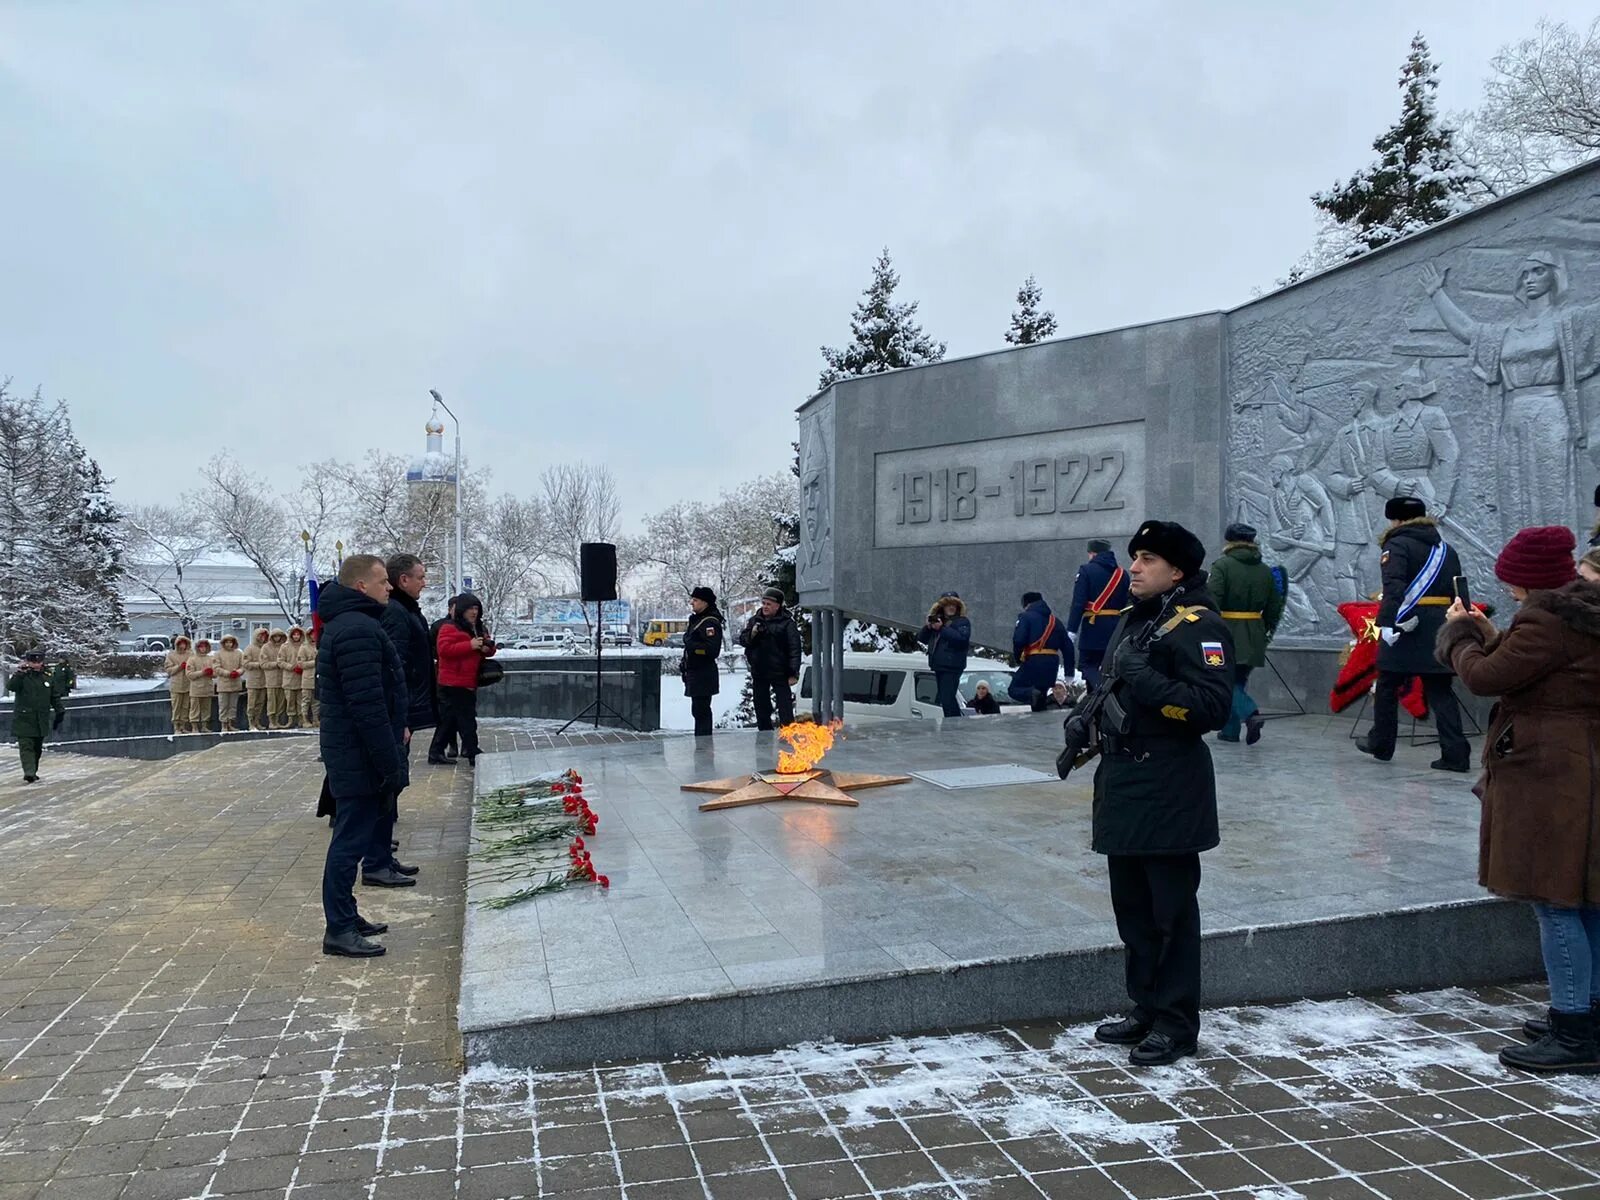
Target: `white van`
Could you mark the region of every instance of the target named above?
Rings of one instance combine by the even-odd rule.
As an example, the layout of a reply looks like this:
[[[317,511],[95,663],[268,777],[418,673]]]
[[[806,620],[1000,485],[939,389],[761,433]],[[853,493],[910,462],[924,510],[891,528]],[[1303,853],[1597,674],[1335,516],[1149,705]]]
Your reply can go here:
[[[924,654],[906,653],[845,652],[844,657],[843,694],[846,723],[902,719],[938,718],[941,714],[937,701],[936,680]],[[1014,670],[1002,663],[974,660],[963,674],[958,688],[963,706],[972,698],[979,681],[987,682],[991,692],[1002,707],[1018,707],[1006,693]],[[803,662],[797,708],[802,713],[811,709],[813,667],[809,658]]]

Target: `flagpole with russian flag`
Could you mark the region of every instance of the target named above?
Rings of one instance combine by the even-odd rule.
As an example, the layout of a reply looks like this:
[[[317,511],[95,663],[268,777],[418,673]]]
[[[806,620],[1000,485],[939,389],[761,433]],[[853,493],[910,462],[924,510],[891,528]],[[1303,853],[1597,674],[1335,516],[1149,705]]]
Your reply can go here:
[[[321,622],[317,610],[320,587],[311,546],[311,538],[308,531],[302,530],[302,535],[305,556],[304,565],[309,609],[311,614],[311,627],[314,636],[320,640]]]

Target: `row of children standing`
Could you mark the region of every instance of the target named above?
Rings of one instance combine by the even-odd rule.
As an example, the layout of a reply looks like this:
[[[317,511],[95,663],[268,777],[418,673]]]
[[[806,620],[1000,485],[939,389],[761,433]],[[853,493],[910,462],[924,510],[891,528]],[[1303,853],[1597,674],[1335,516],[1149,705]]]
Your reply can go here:
[[[163,662],[170,692],[174,733],[197,733],[210,731],[214,719],[221,733],[237,732],[241,691],[244,696],[249,729],[315,728],[318,723],[318,707],[315,693],[316,633],[295,626],[287,630],[258,629],[249,645],[241,650],[234,635],[224,635],[215,651],[210,639],[178,636]]]

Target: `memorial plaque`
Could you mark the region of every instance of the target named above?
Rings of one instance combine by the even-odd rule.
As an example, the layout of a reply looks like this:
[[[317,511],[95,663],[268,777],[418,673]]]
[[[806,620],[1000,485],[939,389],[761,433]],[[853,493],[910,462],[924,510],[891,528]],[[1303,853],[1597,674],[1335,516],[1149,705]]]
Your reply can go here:
[[[1052,541],[1134,533],[1144,516],[1146,458],[1144,421],[1128,422],[879,453],[875,457],[875,545],[881,547]]]

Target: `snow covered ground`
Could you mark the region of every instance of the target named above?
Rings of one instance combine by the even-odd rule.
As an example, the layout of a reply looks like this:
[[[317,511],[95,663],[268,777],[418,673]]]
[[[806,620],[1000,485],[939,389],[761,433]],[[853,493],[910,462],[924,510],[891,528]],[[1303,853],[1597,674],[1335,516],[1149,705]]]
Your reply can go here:
[[[79,675],[76,687],[71,694],[74,699],[89,696],[106,696],[130,693],[156,691],[159,687],[159,681],[154,679],[130,679]],[[0,699],[0,704],[10,704],[13,696],[6,692]]]

